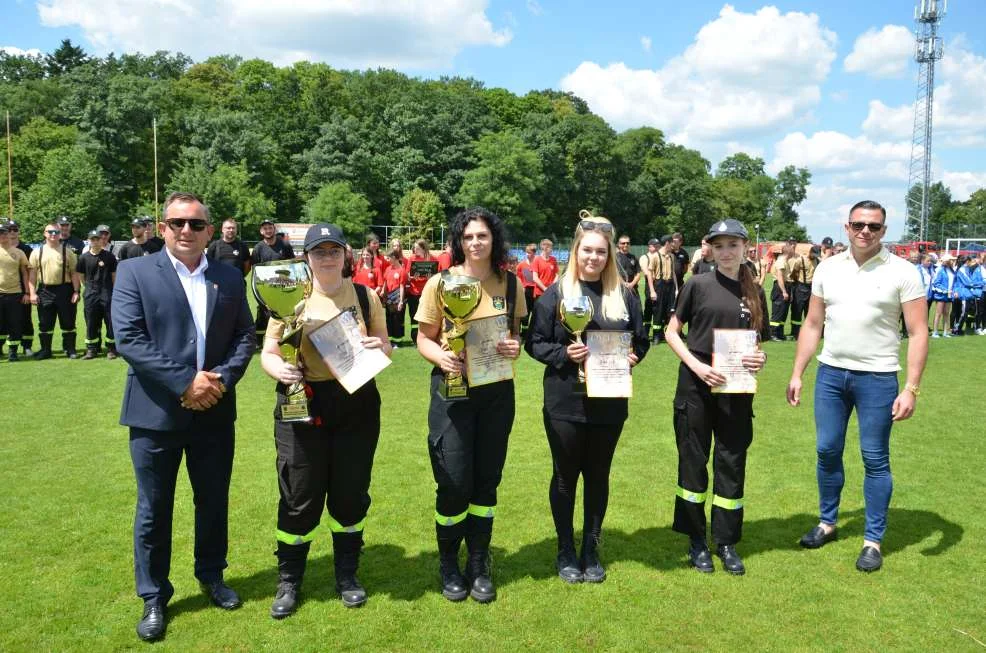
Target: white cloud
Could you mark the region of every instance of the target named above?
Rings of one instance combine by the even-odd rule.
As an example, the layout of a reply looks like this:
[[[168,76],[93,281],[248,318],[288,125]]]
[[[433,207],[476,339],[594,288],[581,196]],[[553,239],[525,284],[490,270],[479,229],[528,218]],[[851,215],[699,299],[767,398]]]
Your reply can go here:
[[[953,52],[948,51],[936,69],[938,82],[935,89],[933,112],[933,147],[960,148],[986,147],[986,58],[956,46]],[[913,126],[914,104],[909,104],[892,107],[886,105],[878,100],[870,101],[869,112],[862,125],[864,133],[876,138],[910,138]]]
[[[852,137],[840,132],[821,131],[808,136],[801,132],[789,133],[774,146],[775,157],[769,167],[774,173],[787,165],[809,168],[813,173],[837,173],[844,179],[877,179],[906,181],[910,152],[910,142],[874,142],[866,136]]]
[[[819,85],[827,76],[835,54],[836,35],[820,25],[818,15],[795,12],[782,14],[770,5],[754,13],[743,13],[726,4],[715,19],[702,27],[686,51],[657,70],[628,68],[624,63],[601,64],[585,61],[561,80],[562,89],[579,95],[599,114],[619,129],[647,125],[661,128],[679,143],[727,141],[753,134],[761,134],[808,118],[821,96]]]
[[[652,46],[652,39],[646,36],[642,36],[640,39],[641,46],[644,51],[648,53],[651,52]]]
[[[260,57],[282,65],[299,60],[324,61],[336,67],[359,68],[383,66],[401,69],[447,68],[462,49],[475,46],[503,46],[513,38],[509,29],[495,29],[486,14],[488,0],[406,0],[394,3],[388,0],[300,0],[278,4],[263,0],[38,0],[38,10],[44,27],[79,27],[97,51],[153,52],[160,49],[183,52],[198,60],[219,53],[234,53],[249,57]]]
[[[38,48],[33,48],[25,50],[14,46],[0,46],[0,51],[12,56],[30,56],[34,57],[44,55]]]
[[[986,188],[986,172],[954,172],[944,171],[942,178],[943,183],[950,189],[953,201],[966,201],[972,193],[979,189]]]
[[[844,59],[844,68],[847,72],[862,73],[878,78],[899,78],[905,75],[915,47],[915,37],[908,28],[897,25],[887,25],[878,31],[874,27],[868,30],[856,39],[852,52]]]
[[[529,13],[535,16],[541,16],[543,13],[543,9],[539,3],[535,0],[526,0],[526,7]]]
[[[849,210],[856,202],[866,199],[878,201],[886,208],[888,229],[887,240],[896,240],[904,230],[904,188],[896,185],[859,185],[834,182],[816,184],[814,180],[808,189],[805,202],[797,207],[799,222],[805,226],[815,243],[828,235],[836,241],[846,242],[847,238],[844,229]]]

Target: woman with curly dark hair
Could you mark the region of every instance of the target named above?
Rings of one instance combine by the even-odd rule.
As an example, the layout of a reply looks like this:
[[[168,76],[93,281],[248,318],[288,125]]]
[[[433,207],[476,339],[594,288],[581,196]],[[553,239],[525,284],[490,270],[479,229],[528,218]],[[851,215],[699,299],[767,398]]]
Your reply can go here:
[[[506,228],[499,216],[479,207],[461,211],[450,224],[451,268],[445,273],[433,276],[424,287],[415,317],[419,323],[417,346],[421,355],[432,364],[428,445],[436,484],[436,528],[443,596],[452,601],[462,601],[469,595],[482,604],[495,600],[496,594],[490,571],[489,552],[497,494],[515,410],[514,386],[512,378],[469,387],[466,398],[448,399],[442,394],[446,374],[465,374],[464,354],[451,351],[443,328],[444,318],[441,291],[443,278],[454,276],[472,277],[482,285],[478,306],[468,319],[472,322],[506,315],[507,330],[494,345],[491,339],[491,355],[514,360],[520,354],[519,320],[527,315],[527,307],[516,276],[504,269],[507,258]],[[464,538],[468,549],[467,578],[459,569],[459,549]]]

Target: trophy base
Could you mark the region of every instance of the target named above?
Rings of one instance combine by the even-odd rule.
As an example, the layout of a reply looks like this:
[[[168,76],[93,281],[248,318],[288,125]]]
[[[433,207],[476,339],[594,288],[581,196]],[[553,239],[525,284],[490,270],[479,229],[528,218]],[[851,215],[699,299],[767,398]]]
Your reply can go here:
[[[292,422],[311,423],[312,419],[309,409],[308,400],[303,390],[301,392],[287,396],[286,400],[280,407],[280,421],[292,423]]]
[[[445,401],[458,401],[468,399],[468,387],[463,383],[453,383],[445,382],[440,388],[440,394]]]

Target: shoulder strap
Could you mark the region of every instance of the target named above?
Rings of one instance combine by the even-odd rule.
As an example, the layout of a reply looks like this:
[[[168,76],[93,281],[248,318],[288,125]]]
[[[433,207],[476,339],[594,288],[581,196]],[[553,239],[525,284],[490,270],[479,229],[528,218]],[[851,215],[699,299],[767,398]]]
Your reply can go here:
[[[370,311],[367,287],[360,284],[354,284],[354,287],[360,307],[364,323],[369,330],[370,322]]]

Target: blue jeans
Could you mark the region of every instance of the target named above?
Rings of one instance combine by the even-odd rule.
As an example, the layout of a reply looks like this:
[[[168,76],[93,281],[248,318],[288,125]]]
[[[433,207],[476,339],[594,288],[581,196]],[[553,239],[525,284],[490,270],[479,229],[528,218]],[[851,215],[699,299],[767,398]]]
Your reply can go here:
[[[817,372],[814,403],[816,429],[817,479],[819,488],[820,522],[834,526],[837,520],[841,491],[844,485],[843,453],[848,422],[851,412],[855,408],[859,425],[860,445],[864,470],[865,527],[864,539],[881,543],[886,527],[886,518],[893,487],[889,456],[889,443],[892,424],[892,407],[899,390],[897,372],[861,372],[834,367],[820,363]]]

